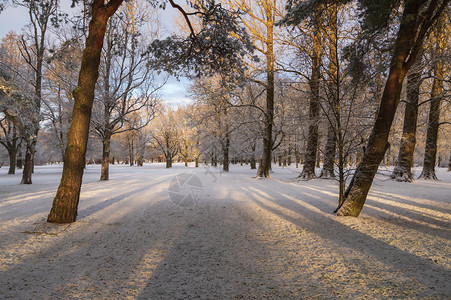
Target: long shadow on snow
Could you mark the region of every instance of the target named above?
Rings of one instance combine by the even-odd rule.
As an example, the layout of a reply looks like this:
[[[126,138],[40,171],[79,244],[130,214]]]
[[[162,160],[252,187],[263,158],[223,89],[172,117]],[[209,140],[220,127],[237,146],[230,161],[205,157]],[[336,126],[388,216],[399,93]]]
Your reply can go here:
[[[428,287],[433,288],[435,292],[439,291],[451,297],[451,283],[449,280],[451,273],[449,270],[437,265],[431,260],[417,256],[352,229],[330,218],[326,218],[321,214],[312,210],[301,204],[289,199],[282,195],[278,196],[276,200],[261,194],[260,196],[266,200],[284,208],[292,211],[300,216],[300,218],[295,218],[286,214],[279,209],[269,206],[256,198],[252,197],[252,193],[248,193],[250,199],[264,209],[269,211],[296,225],[306,229],[316,234],[323,239],[332,241],[339,247],[349,248],[349,252],[356,250],[371,256],[384,263],[392,266],[396,269],[401,271],[410,278]],[[307,203],[313,206],[324,212],[324,205],[320,205],[314,201]],[[298,194],[298,199],[302,199],[302,191],[301,188]],[[318,224],[318,220],[325,220],[325,224]],[[242,191],[246,192],[245,187]],[[449,274],[443,277],[443,274]]]
[[[226,195],[216,203],[202,207],[196,207],[191,210],[187,210],[187,223],[183,230],[138,297],[138,299],[233,299],[237,298],[250,299],[298,299],[303,298],[299,291],[294,292],[285,288],[281,279],[264,263],[271,256],[265,244],[255,238],[254,232],[259,230],[259,224],[253,222],[252,218],[238,202],[225,200],[230,198],[231,191]]]
[[[446,214],[451,214],[451,209],[447,209],[446,207],[439,207],[429,204],[421,203],[398,196],[391,194],[387,194],[383,192],[377,191],[370,191],[370,196],[378,197],[394,201],[398,201],[402,203],[420,208],[422,208],[440,212]],[[444,203],[443,201],[442,205],[448,204],[449,206],[449,203]]]
[[[372,215],[379,215],[386,222],[403,227],[407,229],[412,229],[412,228],[426,234],[441,237],[445,239],[451,239],[451,235],[449,231],[450,224],[449,223],[426,216],[406,207],[401,207],[389,204],[382,203],[376,200],[368,199],[363,210],[370,213]],[[338,194],[334,196],[329,195],[329,190],[322,191],[316,188],[312,188],[307,186],[300,186],[299,192],[301,190],[303,195],[312,196],[311,192],[308,193],[303,190],[306,188],[310,191],[317,191],[317,196],[314,202],[310,203],[317,208],[325,212],[331,213],[336,207],[333,202],[325,200],[329,197],[332,197],[335,202],[338,198]],[[388,200],[393,201],[399,200],[404,202],[404,198],[393,196],[388,196],[376,191],[370,191],[370,197],[374,196]],[[389,212],[392,212],[413,219],[413,221],[411,221],[400,218],[393,217]],[[424,224],[419,224],[414,220],[425,222],[437,226],[442,227],[445,229],[431,227]],[[384,208],[387,211],[381,211],[375,208]],[[413,202],[412,206],[417,206]]]
[[[154,256],[164,255],[172,243],[171,237],[177,237],[177,233],[181,227],[180,220],[175,219],[172,223],[167,221],[167,216],[178,211],[166,200],[138,207],[131,213],[134,217],[118,217],[110,216],[108,224],[99,220],[88,223],[76,223],[60,234],[55,236],[27,235],[29,240],[21,243],[32,244],[40,247],[30,252],[18,262],[11,266],[4,265],[0,273],[0,294],[6,298],[25,299],[31,296],[42,299],[92,298],[121,299],[139,294],[139,281],[146,278],[152,270],[154,262],[144,263],[146,257],[152,260]],[[156,198],[166,198],[166,191],[152,195]]]
[[[123,193],[115,197],[107,199],[103,201],[93,205],[81,210],[79,210],[77,219],[81,219],[91,215],[105,208],[121,201],[129,197],[140,193],[144,191],[148,190],[152,187],[156,186],[168,180],[164,179],[159,181],[158,181],[146,186]]]

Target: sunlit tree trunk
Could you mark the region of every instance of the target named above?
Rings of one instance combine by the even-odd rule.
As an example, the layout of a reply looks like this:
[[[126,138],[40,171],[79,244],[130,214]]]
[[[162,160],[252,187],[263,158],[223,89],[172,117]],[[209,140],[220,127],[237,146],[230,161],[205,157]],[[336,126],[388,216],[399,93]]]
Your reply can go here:
[[[437,177],[435,173],[436,158],[437,154],[438,130],[439,128],[440,108],[442,96],[442,86],[440,81],[443,75],[443,69],[441,64],[437,64],[434,73],[435,77],[433,83],[431,95],[430,107],[428,121],[427,133],[425,150],[423,167],[422,172],[419,178],[437,180]]]
[[[309,125],[306,150],[305,155],[305,161],[302,172],[299,177],[306,179],[311,179],[316,178],[315,171],[315,166],[317,155],[318,141],[319,137],[318,130],[319,117],[320,113],[319,97],[319,93],[321,70],[321,55],[322,41],[320,29],[321,15],[320,10],[317,8],[314,19],[314,27],[312,57],[312,70],[311,77],[309,81],[310,91],[309,116]]]
[[[442,55],[446,46],[443,42],[447,40],[447,28],[443,28],[443,24],[441,23],[437,25],[434,31],[435,45],[435,54],[437,57],[435,62],[433,71],[434,77],[431,93],[427,132],[426,142],[423,166],[422,172],[419,178],[436,180],[438,179],[435,173],[435,167],[436,163],[438,135],[441,102],[443,97],[443,88],[444,68]]]
[[[274,118],[274,45],[274,22],[275,18],[273,9],[275,9],[268,0],[267,1],[265,11],[266,15],[266,19],[265,23],[266,27],[266,38],[265,42],[266,46],[266,51],[265,55],[266,59],[266,99],[265,122],[265,128],[263,140],[263,150],[261,162],[257,171],[257,176],[270,178],[271,162],[271,155],[273,143],[272,142],[272,134]]]
[[[421,57],[419,57],[414,67],[412,67],[412,72],[407,77],[407,98],[405,110],[403,130],[399,152],[391,178],[398,181],[411,182],[413,178],[411,169],[413,164],[415,146],[416,144],[416,133],[420,87],[421,83],[421,72],[418,68],[421,63]]]
[[[414,62],[421,48],[430,27],[434,25],[438,16],[446,6],[447,1],[441,3],[420,1],[406,1],[397,36],[394,42],[389,74],[385,86],[376,120],[361,162],[354,175],[352,183],[346,192],[345,199],[342,205],[338,210],[337,215],[342,216],[352,216],[357,217],[360,213],[363,207],[368,193],[373,181],[375,175],[388,147],[388,136],[399,101],[404,77]],[[426,9],[422,6],[428,6]]]
[[[334,173],[337,138],[337,131],[342,128],[337,128],[340,121],[340,113],[338,84],[339,80],[338,75],[338,31],[337,20],[338,6],[334,5],[327,10],[328,22],[327,31],[328,35],[327,37],[329,41],[329,52],[328,59],[329,57],[328,91],[327,99],[328,103],[328,130],[325,150],[324,153],[324,162],[320,177],[323,178],[335,178],[335,171]]]
[[[81,66],[79,75],[78,86],[73,90],[74,100],[74,105],[71,124],[67,136],[67,144],[65,155],[62,177],[50,212],[47,221],[57,223],[70,223],[76,220],[86,152],[91,114],[94,97],[95,84],[97,80],[101,53],[107,22],[110,16],[115,12],[122,2],[122,0],[110,0],[106,5],[104,0],[94,0],[92,4],[92,19],[89,25],[89,32],[83,53]]]

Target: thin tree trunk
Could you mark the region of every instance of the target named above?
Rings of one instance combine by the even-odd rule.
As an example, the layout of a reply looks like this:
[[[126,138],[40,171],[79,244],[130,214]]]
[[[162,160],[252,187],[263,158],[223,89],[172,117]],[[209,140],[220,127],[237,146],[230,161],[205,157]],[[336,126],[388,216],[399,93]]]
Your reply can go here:
[[[134,145],[133,138],[131,138],[129,142],[129,165],[132,166],[134,165]]]
[[[405,110],[403,130],[399,152],[391,178],[403,182],[412,182],[413,178],[412,173],[412,168],[414,156],[414,152],[416,143],[416,133],[420,87],[421,83],[421,72],[418,68],[421,63],[421,57],[419,57],[413,68],[411,73],[407,77],[407,100]]]
[[[324,160],[323,167],[321,171],[320,178],[328,179],[333,178],[335,178],[334,166],[335,166],[336,141],[335,129],[331,126],[329,126],[327,137],[326,148],[325,147]]]
[[[94,97],[95,84],[97,80],[101,52],[108,19],[117,9],[123,0],[110,0],[107,5],[103,0],[94,0],[92,4],[92,8],[91,12],[92,18],[89,25],[89,32],[83,53],[77,88],[73,91],[74,99],[74,104],[71,125],[67,135],[67,144],[61,181],[50,212],[47,221],[57,223],[67,223],[74,222],[76,219],[83,174],[91,114]]]

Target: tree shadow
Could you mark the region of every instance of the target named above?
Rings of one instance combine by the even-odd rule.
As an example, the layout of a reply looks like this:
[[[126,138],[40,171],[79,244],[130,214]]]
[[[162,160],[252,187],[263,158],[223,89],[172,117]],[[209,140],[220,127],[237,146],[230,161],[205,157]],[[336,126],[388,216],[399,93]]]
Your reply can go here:
[[[77,221],[87,217],[114,204],[124,200],[130,197],[141,193],[161,184],[162,183],[168,181],[164,178],[163,180],[157,181],[143,187],[139,188],[123,193],[111,198],[105,200],[96,204],[87,207],[78,211]]]
[[[104,298],[124,298],[137,292],[133,285],[151,273],[154,263],[163,257],[167,247],[171,246],[171,238],[176,238],[181,224],[176,220],[170,224],[164,217],[175,209],[165,201],[154,202],[148,201],[148,206],[144,205],[138,206],[132,213],[134,217],[126,217],[122,214],[110,215],[108,219],[102,218],[93,218],[72,223],[66,230],[54,235],[42,234],[22,234],[29,240],[20,242],[23,249],[4,248],[4,253],[9,252],[1,263],[0,290],[2,297],[20,299],[34,297],[44,299],[89,298],[93,299]],[[166,195],[166,191],[153,194],[160,199]],[[137,196],[144,189],[139,189],[127,195]],[[146,264],[144,260],[149,254],[153,261]]]
[[[259,231],[260,224],[238,204],[232,201],[225,201],[218,204],[213,204],[208,207],[197,207],[188,213],[186,226],[137,298],[138,299],[255,299],[275,299],[282,298],[299,299],[302,295],[299,291],[294,294],[292,290],[284,287],[283,280],[277,278],[272,270],[270,261],[271,251],[266,244],[255,237]],[[230,198],[226,194],[225,199]]]
[[[425,296],[450,296],[451,286],[449,279],[451,275],[450,270],[437,264],[431,259],[418,256],[351,228],[339,222],[336,217],[329,213],[324,205],[315,201],[306,202],[301,200],[295,202],[292,198],[303,199],[304,192],[300,191],[295,197],[287,194],[285,189],[284,192],[279,193],[276,199],[252,192],[247,194],[251,200],[262,208],[286,220],[300,228],[312,233],[321,239],[330,241],[330,251],[344,254],[348,256],[347,260],[362,272],[372,272],[380,277],[383,272],[399,273],[399,280],[391,278],[399,286],[407,288],[408,282],[411,289],[416,285],[418,289],[415,294]],[[379,270],[373,266],[366,265],[371,261],[375,261],[384,265],[387,271]],[[411,224],[410,228],[414,231],[420,228],[415,224]],[[358,252],[358,256],[348,255]],[[446,239],[449,240],[449,234]]]
[[[431,205],[432,204],[420,203],[421,202],[411,200],[405,197],[401,197],[393,194],[391,192],[390,194],[379,191],[371,191],[370,194],[371,195],[378,197],[383,197],[386,199],[396,201],[421,208],[432,210],[446,214],[451,214],[451,209],[447,209],[446,207],[439,207],[440,203],[437,203],[437,206]],[[449,203],[445,204],[446,203],[441,203],[444,205],[449,205]]]

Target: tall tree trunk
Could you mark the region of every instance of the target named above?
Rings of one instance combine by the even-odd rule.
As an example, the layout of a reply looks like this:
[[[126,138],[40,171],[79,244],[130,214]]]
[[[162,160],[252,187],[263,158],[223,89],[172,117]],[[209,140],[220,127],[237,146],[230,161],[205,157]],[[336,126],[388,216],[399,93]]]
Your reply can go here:
[[[95,86],[98,76],[98,70],[100,62],[100,58],[107,22],[109,18],[117,9],[123,0],[110,0],[107,4],[102,0],[94,0],[92,4],[92,8],[91,12],[92,18],[89,25],[89,32],[82,58],[82,62],[79,75],[78,86],[73,90],[74,100],[74,104],[71,125],[67,135],[67,144],[61,181],[59,186],[50,212],[47,221],[57,223],[68,223],[76,221],[80,192],[82,181],[92,107],[93,103]]]
[[[354,175],[352,182],[346,193],[344,202],[338,210],[337,215],[342,216],[352,216],[357,217],[360,213],[363,207],[368,193],[379,165],[382,160],[387,149],[389,133],[400,97],[403,81],[406,74],[416,58],[430,27],[434,25],[438,16],[447,4],[447,0],[440,4],[436,2],[427,2],[427,4],[416,1],[407,1],[405,5],[400,25],[394,45],[389,74],[385,86],[376,120],[371,134],[369,138],[368,145],[361,162]],[[426,9],[422,15],[419,11],[424,9],[423,5],[430,5],[430,9]]]
[[[437,64],[435,71],[435,75],[432,88],[431,95],[430,108],[428,120],[428,124],[424,160],[422,172],[419,178],[437,180],[437,177],[435,173],[435,167],[437,151],[438,131],[439,127],[440,109],[441,102],[442,96],[442,90],[441,81],[443,74],[443,69],[441,65]]]
[[[435,173],[435,167],[437,151],[438,134],[441,102],[443,95],[443,80],[444,76],[443,55],[443,51],[446,46],[443,42],[447,40],[447,31],[443,28],[443,24],[439,23],[434,30],[435,46],[435,52],[436,60],[434,66],[434,76],[431,94],[427,133],[425,150],[423,168],[422,172],[419,178],[437,180],[437,177]]]
[[[407,77],[407,98],[405,110],[403,130],[399,152],[391,178],[403,182],[412,182],[413,178],[411,169],[413,164],[415,146],[416,144],[416,133],[420,87],[421,83],[421,71],[419,68],[421,64],[421,58],[420,56]]]
[[[111,134],[107,129],[104,134],[104,136],[102,140],[103,149],[102,154],[102,158],[101,175],[100,180],[109,180],[109,172],[110,156]]]
[[[338,66],[339,66],[338,59],[338,26],[337,21],[338,5],[333,5],[327,10],[328,22],[327,30],[329,43],[329,58],[328,91],[327,95],[328,107],[328,130],[324,158],[323,168],[320,175],[321,178],[335,178],[335,170],[334,172],[337,140],[337,131],[341,130],[340,126],[340,118],[341,114],[340,109],[339,81]]]
[[[320,29],[321,13],[317,7],[315,14],[314,21],[314,30],[312,56],[312,73],[309,81],[310,91],[309,116],[309,127],[307,140],[307,144],[303,169],[299,177],[306,179],[312,179],[316,178],[315,169],[315,165],[317,157],[318,140],[319,138],[318,127],[320,111],[319,98],[319,86],[321,67],[321,51],[322,41]]]
[[[273,37],[274,23],[274,18],[272,5],[268,3],[268,6],[265,8],[266,12],[266,26],[267,34],[265,43],[267,48],[265,55],[266,57],[266,73],[267,77],[266,88],[266,99],[265,122],[265,129],[263,141],[263,150],[261,162],[257,171],[257,177],[263,177],[270,178],[272,143],[272,132],[274,116],[274,47],[273,43],[274,35]]]

